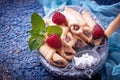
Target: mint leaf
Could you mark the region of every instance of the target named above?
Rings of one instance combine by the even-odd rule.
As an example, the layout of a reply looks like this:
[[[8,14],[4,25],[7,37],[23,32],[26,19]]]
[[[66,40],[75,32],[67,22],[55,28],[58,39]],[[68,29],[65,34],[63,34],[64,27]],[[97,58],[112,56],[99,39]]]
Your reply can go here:
[[[49,35],[53,33],[57,34],[59,37],[62,33],[62,28],[58,26],[48,26],[46,29],[46,26],[44,22],[44,21],[41,16],[40,16],[36,13],[34,12],[31,17],[31,19],[32,29],[28,32],[32,35],[31,36],[28,42],[29,47],[31,51],[32,51],[39,48],[39,46],[40,48],[42,44],[43,44],[45,36],[44,37],[44,33],[48,33],[46,34]]]
[[[32,35],[30,36],[33,36],[36,35],[34,36],[39,35],[43,35],[44,33],[45,32],[40,32],[40,30],[36,28],[33,29],[28,32]]]
[[[46,32],[48,36],[52,34],[53,33],[57,34],[59,37],[62,33],[62,28],[58,26],[48,26],[46,30]]]
[[[34,12],[31,17],[32,31],[31,29],[30,34],[35,35],[33,33],[35,32],[39,34],[44,34],[45,29],[46,29],[44,21],[41,16],[40,16],[36,13]]]
[[[44,40],[44,34],[46,29],[44,21],[41,16],[40,16],[36,13],[34,12],[31,17],[31,19],[32,29],[28,32],[32,35],[31,36],[28,42],[30,50],[32,51],[40,47],[42,44]]]
[[[44,40],[44,36],[31,36],[28,42],[30,50],[32,51],[40,47],[42,44]]]

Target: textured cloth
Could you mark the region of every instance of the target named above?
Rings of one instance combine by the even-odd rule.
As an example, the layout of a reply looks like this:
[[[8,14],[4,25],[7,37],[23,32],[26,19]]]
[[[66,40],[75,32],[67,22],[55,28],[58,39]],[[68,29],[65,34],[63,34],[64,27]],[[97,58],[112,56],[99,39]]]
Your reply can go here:
[[[51,11],[56,8],[61,6],[68,5],[75,5],[84,7],[93,13],[99,18],[101,23],[105,29],[107,28],[110,23],[120,12],[120,2],[115,3],[110,5],[98,5],[95,1],[87,0],[48,0],[50,1],[46,0],[42,0],[44,1],[41,0],[42,4],[43,4],[45,14],[46,14],[50,11]],[[117,31],[113,33],[109,40],[109,54],[107,59],[103,67],[100,71],[99,73],[101,76],[101,80],[120,80],[120,58],[119,60],[120,56],[120,28],[117,29],[119,30],[115,30]],[[104,1],[106,0],[101,0]],[[113,0],[112,2],[114,2]]]

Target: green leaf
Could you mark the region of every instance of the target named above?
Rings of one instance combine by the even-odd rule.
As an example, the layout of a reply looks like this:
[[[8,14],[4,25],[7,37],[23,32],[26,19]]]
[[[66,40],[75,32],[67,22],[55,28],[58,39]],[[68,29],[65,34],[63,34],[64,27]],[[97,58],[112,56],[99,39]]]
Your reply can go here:
[[[39,48],[42,44],[44,40],[44,36],[39,36],[35,35],[37,36],[31,36],[28,42],[30,50],[32,51]]]
[[[46,26],[44,22],[44,21],[41,16],[40,16],[36,13],[34,12],[31,17],[31,19],[32,29],[28,32],[32,35],[31,36],[28,42],[29,47],[31,51],[32,51],[39,48],[40,46],[41,48],[41,44],[42,45],[44,41],[44,36],[45,38],[44,34],[46,30],[47,35],[49,35],[53,33],[57,34],[59,37],[62,33],[62,28],[58,26],[48,26],[46,29]]]
[[[36,35],[34,36],[39,35],[43,35],[44,33],[45,32],[40,32],[39,29],[35,28],[31,30],[28,32],[32,35],[30,36],[33,36]]]
[[[42,44],[44,40],[44,34],[46,29],[44,21],[41,16],[40,16],[36,13],[34,12],[31,17],[31,19],[32,29],[28,32],[32,35],[31,36],[28,42],[29,47],[31,51],[32,51],[39,48]]]
[[[33,34],[35,32],[39,34],[44,34],[44,32],[46,29],[44,21],[41,16],[40,16],[36,13],[34,12],[31,17],[32,30],[30,32],[33,36],[32,32]],[[38,32],[36,32],[36,31],[37,31]]]
[[[52,34],[53,33],[57,34],[59,37],[62,33],[62,28],[58,26],[48,26],[46,30],[46,32],[48,36]]]

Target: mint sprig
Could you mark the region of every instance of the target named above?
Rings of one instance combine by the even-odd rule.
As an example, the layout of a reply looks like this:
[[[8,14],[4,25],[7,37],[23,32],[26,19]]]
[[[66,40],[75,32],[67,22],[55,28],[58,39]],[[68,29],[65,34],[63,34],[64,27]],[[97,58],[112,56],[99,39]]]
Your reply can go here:
[[[29,32],[31,36],[29,39],[28,44],[31,51],[32,51],[39,48],[39,46],[40,48],[43,43],[45,38],[44,34],[47,33],[47,36],[51,35],[53,33],[57,34],[59,37],[62,33],[62,28],[56,25],[52,26],[50,26],[46,27],[45,23],[41,16],[40,16],[36,13],[34,12],[31,17],[31,20],[32,28]]]
[[[46,30],[48,36],[52,34],[53,33],[57,34],[59,37],[62,33],[62,28],[57,26],[58,25],[54,25],[52,26],[48,26]]]
[[[30,50],[32,51],[40,47],[44,41],[44,36],[40,36],[36,35],[38,36],[31,36],[28,43],[29,45]]]
[[[36,13],[34,12],[31,17],[32,30],[30,32],[33,36],[35,32],[36,33],[40,35],[43,35],[46,29],[44,21],[41,16],[40,16]],[[35,35],[36,35],[36,34],[35,33]]]

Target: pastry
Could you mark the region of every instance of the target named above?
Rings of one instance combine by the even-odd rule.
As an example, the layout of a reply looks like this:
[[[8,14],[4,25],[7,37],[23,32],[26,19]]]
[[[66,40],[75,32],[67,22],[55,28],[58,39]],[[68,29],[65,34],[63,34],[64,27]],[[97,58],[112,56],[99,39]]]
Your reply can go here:
[[[69,31],[69,28],[63,25],[62,27],[61,25],[61,27],[63,31],[60,37],[60,38],[62,42],[62,48],[58,49],[57,50],[58,54],[62,56],[64,58],[69,61],[71,61],[76,52],[75,51],[72,47],[73,46],[75,42],[75,37],[74,39],[72,35]],[[57,25],[53,23],[51,19],[46,19],[46,24],[49,25]]]
[[[59,67],[65,67],[68,63],[65,59],[58,54],[57,54],[55,49],[52,48],[45,43],[45,44],[42,45],[39,50],[41,54],[42,55],[43,55],[46,60],[51,64]]]
[[[86,21],[84,19],[81,14],[74,10],[68,7],[65,7],[65,10],[72,14],[74,18],[75,17],[79,22],[80,26],[84,27],[85,26],[87,25]]]
[[[85,26],[83,29],[83,33],[79,35],[83,40],[89,42],[90,43],[92,41],[93,37],[92,32],[88,26]]]
[[[73,36],[77,39],[77,40],[74,45],[73,48],[76,49],[81,48],[86,46],[87,44],[82,38],[76,35]]]
[[[93,29],[96,24],[95,20],[93,20],[93,19],[88,11],[82,11],[82,15],[84,19],[87,23],[87,24],[90,28],[92,31]]]
[[[68,12],[65,8],[63,12],[61,12],[65,15],[68,25],[69,29],[70,27],[71,32],[75,34],[79,34],[82,33],[83,29],[83,28],[80,24],[80,22],[76,19],[78,18],[74,17],[70,12]]]

